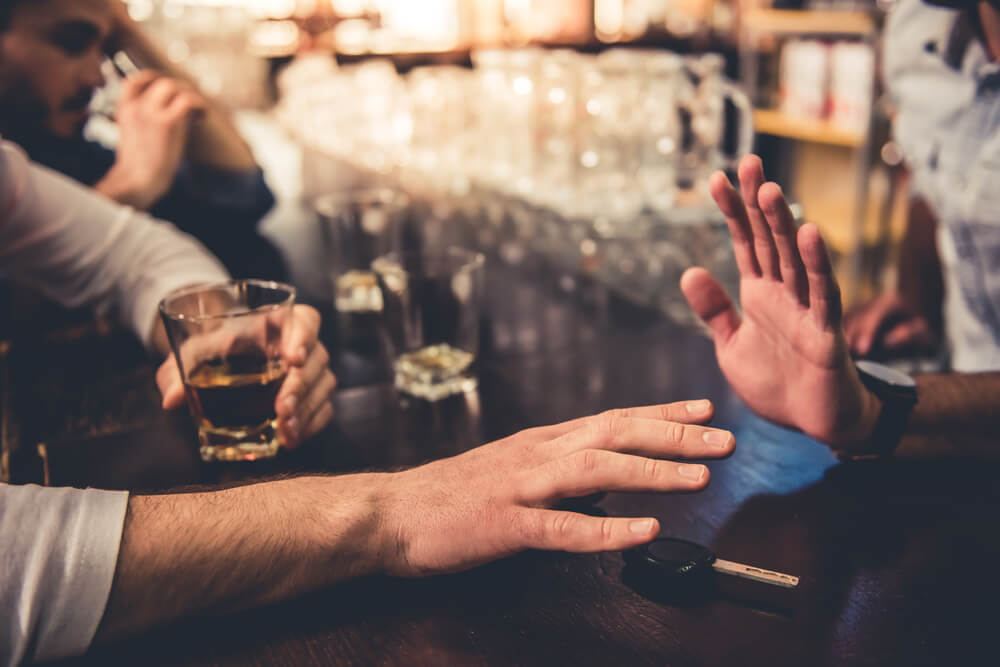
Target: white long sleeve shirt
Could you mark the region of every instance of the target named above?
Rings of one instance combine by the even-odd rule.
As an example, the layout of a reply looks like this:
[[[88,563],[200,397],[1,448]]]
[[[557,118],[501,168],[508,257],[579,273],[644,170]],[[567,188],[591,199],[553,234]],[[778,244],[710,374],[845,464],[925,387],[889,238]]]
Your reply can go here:
[[[893,129],[913,176],[913,191],[932,206],[937,222],[937,242],[944,282],[944,320],[952,370],[960,372],[1000,371],[1000,215],[1000,96],[1000,63],[992,61],[966,11],[936,7],[920,0],[900,0],[894,4],[887,21],[883,52],[885,83],[896,108]]]
[[[160,299],[170,290],[196,283],[228,279],[224,268],[195,241],[169,225],[109,201],[53,172],[29,163],[24,154],[13,145],[0,140],[0,276],[33,286],[67,306],[91,305],[106,312],[113,310],[149,345]],[[0,485],[0,666],[52,659],[83,653],[90,645],[105,609],[116,565],[128,497],[125,492]]]

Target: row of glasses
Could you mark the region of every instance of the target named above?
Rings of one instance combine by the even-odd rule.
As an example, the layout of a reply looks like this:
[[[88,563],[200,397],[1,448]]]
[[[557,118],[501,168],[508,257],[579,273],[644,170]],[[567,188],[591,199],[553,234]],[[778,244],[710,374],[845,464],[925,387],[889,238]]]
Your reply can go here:
[[[603,227],[624,234],[641,210],[647,210],[670,222],[678,206],[704,206],[706,176],[749,151],[752,140],[752,111],[746,96],[724,76],[724,61],[716,54],[682,57],[665,51],[618,48],[594,56],[563,49],[478,49],[472,53],[473,69],[450,66],[419,67],[401,78],[390,62],[376,60],[335,70],[326,80],[283,92],[287,122],[306,143],[325,148],[381,173],[394,173],[399,179],[423,189],[462,192],[475,185],[551,207],[568,216],[595,216],[611,222]]]
[[[336,69],[306,86],[289,86],[282,101],[286,122],[309,152],[317,147],[362,170],[386,175],[410,195],[410,216],[427,248],[444,248],[454,244],[496,254],[503,262],[533,270],[538,255],[558,271],[557,282],[568,289],[593,279],[686,321],[690,316],[677,287],[678,275],[696,262],[718,271],[722,262],[731,262],[725,234],[689,233],[718,223],[701,187],[710,171],[727,166],[748,149],[750,114],[744,96],[724,77],[721,59],[712,55],[685,57],[662,51],[616,49],[594,56],[571,51],[530,49],[481,50],[473,53],[474,68],[420,67],[401,77],[389,64],[376,61]],[[353,302],[385,312],[385,294],[354,297],[351,288],[339,291],[334,282],[335,300],[341,310]],[[369,272],[362,280],[364,290],[372,290],[379,277]],[[332,173],[325,181],[331,190],[338,182]],[[371,266],[371,252],[359,266]]]

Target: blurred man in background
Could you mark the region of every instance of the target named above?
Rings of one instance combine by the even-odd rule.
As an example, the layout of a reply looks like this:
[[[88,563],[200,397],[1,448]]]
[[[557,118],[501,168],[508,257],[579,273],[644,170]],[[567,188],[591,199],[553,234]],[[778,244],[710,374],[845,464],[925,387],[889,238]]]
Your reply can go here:
[[[203,242],[235,276],[283,280],[286,271],[278,251],[258,233],[258,223],[275,201],[253,156],[223,105],[200,91],[192,78],[168,59],[129,16],[121,0],[0,0],[0,135],[23,146],[33,160],[61,172],[119,202],[173,222]],[[123,81],[115,113],[119,139],[115,151],[83,138],[94,92],[106,83],[102,68],[120,51],[142,69]]]
[[[883,47],[884,79],[895,109],[894,132],[911,174],[911,198],[906,236],[901,253],[897,288],[849,312],[844,325],[851,351],[860,356],[886,356],[929,352],[942,339],[953,370],[969,372],[1000,370],[1000,126],[1000,63],[1000,10],[995,2],[968,0],[898,0],[888,16]]]
[[[962,456],[992,458],[1000,457],[1000,372],[926,374],[913,378],[876,363],[853,361],[843,326],[841,295],[825,246],[815,225],[807,224],[798,229],[779,185],[765,182],[761,159],[751,155],[741,160],[738,191],[721,172],[712,176],[709,189],[725,216],[733,238],[734,252],[740,275],[740,314],[720,284],[704,268],[691,268],[682,276],[681,287],[688,301],[712,332],[719,364],[735,392],[760,416],[782,425],[798,429],[846,457],[891,456],[926,458]]]

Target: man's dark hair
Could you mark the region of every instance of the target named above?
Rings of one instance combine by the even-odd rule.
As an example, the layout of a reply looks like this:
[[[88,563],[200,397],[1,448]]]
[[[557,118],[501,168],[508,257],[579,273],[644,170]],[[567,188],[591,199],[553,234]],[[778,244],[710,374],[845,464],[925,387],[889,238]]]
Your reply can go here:
[[[5,30],[9,21],[11,11],[16,0],[0,0],[0,31]]]
[[[27,0],[0,0],[0,32],[6,29],[8,25],[12,11],[18,5]]]

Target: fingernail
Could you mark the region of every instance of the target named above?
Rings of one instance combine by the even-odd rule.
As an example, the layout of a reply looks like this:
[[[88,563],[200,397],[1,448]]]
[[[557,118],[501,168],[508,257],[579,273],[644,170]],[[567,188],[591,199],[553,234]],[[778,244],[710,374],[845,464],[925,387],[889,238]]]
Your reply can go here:
[[[296,417],[292,417],[286,421],[286,428],[289,433],[294,436],[297,436],[299,431],[299,422]]]
[[[289,412],[293,412],[297,404],[297,398],[294,394],[290,394],[284,401],[284,405]]]
[[[729,447],[732,440],[732,434],[726,431],[719,431],[712,430],[704,432],[703,439],[705,443],[714,448],[720,450],[727,450]]]
[[[710,402],[707,400],[696,401],[688,402],[685,407],[688,413],[693,416],[702,415],[708,412],[711,406]]]
[[[696,481],[700,481],[704,477],[706,470],[705,466],[701,465],[681,464],[678,467],[678,474],[682,477]]]
[[[646,535],[653,529],[654,521],[653,519],[644,519],[640,520],[634,520],[629,523],[629,529],[631,533],[638,535]]]

